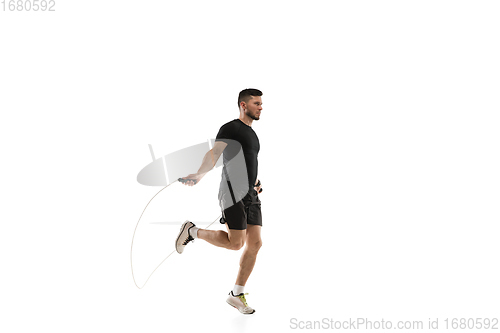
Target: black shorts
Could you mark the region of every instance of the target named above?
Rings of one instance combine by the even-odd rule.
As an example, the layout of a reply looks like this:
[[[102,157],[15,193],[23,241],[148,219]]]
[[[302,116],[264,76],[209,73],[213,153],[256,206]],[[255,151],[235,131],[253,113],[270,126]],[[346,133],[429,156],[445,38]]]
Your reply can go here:
[[[261,202],[256,191],[252,189],[244,198],[222,212],[222,217],[219,222],[223,224],[227,223],[229,229],[239,230],[243,230],[247,229],[247,224],[263,226],[262,225]]]

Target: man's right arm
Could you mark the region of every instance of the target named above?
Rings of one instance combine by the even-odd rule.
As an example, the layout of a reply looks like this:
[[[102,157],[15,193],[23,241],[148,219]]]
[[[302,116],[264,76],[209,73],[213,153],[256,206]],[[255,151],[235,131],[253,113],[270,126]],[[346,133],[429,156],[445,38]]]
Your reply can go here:
[[[191,174],[185,177],[181,177],[184,179],[195,179],[197,184],[201,180],[206,173],[207,173],[214,167],[227,145],[227,143],[220,141],[216,141],[213,148],[205,154],[201,166],[196,174]],[[188,181],[183,184],[191,186],[195,184],[193,181]]]

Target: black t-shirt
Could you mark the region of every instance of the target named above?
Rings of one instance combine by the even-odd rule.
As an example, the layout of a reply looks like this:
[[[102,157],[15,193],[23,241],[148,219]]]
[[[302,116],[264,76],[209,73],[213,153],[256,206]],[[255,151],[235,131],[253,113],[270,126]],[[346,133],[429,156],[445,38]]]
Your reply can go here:
[[[249,190],[253,188],[257,179],[258,169],[258,153],[260,149],[260,144],[257,135],[251,127],[245,124],[239,119],[235,119],[223,125],[217,134],[216,141],[223,141],[229,144],[228,145],[223,153],[224,166],[242,149],[245,162],[248,178],[248,182]],[[230,143],[235,142],[240,143],[236,145]]]

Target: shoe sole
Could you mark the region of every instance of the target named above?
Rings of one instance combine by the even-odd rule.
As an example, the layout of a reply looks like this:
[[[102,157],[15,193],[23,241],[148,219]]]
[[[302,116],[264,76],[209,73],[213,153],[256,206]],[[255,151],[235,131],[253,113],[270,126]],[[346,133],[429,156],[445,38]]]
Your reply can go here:
[[[179,253],[178,245],[177,245],[179,241],[179,240],[187,226],[190,222],[185,222],[181,228],[181,230],[176,240],[175,245],[176,251],[180,254],[182,254],[183,251],[180,251]]]

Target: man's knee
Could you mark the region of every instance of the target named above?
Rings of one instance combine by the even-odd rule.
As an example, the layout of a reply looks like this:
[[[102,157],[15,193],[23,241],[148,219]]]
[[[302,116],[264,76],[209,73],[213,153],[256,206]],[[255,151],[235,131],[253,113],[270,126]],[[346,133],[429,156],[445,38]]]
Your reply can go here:
[[[228,249],[234,250],[238,250],[242,248],[245,244],[246,235],[246,231],[244,230],[231,230],[230,228],[228,237],[229,241],[229,244]]]
[[[259,250],[262,246],[262,241],[261,239],[257,239],[259,240],[249,241],[247,243],[247,248],[251,251],[256,252],[260,251]]]
[[[244,245],[246,243],[242,240],[235,240],[230,242],[229,249],[234,250],[236,251],[241,249]]]

